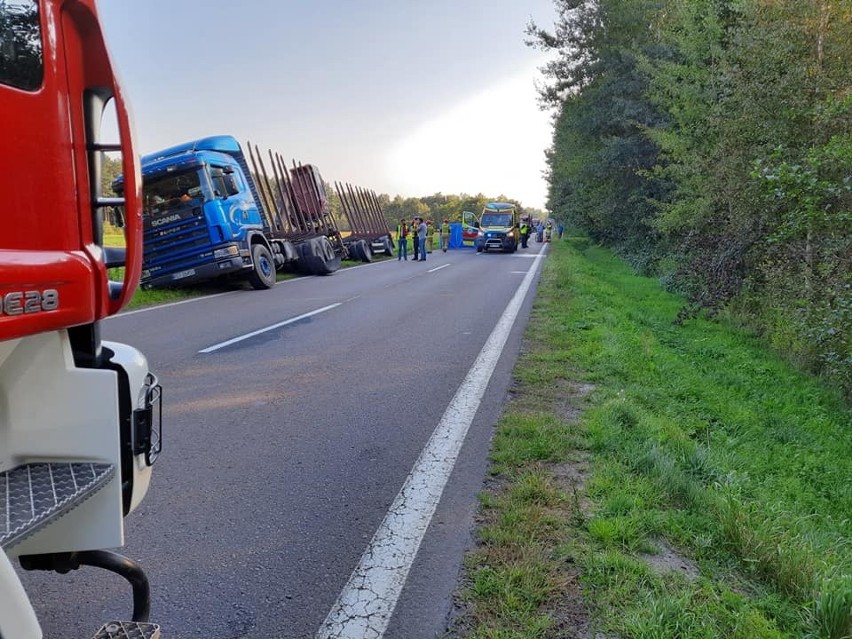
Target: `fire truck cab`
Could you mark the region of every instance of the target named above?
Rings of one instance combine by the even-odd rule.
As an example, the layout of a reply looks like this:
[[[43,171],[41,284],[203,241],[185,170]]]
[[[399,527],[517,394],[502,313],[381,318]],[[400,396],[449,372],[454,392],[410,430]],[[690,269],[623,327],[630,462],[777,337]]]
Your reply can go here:
[[[133,584],[134,612],[124,631],[119,621],[103,626],[96,637],[159,636],[159,628],[147,622],[149,603],[146,576],[135,562],[107,550],[124,544],[123,517],[137,506],[148,489],[152,465],[160,450],[160,387],[144,356],[129,346],[100,340],[100,321],[117,312],[131,299],[141,273],[142,235],[139,165],[134,151],[129,115],[105,46],[94,0],[1,0],[0,5],[0,128],[8,153],[0,155],[0,210],[4,227],[0,237],[0,638],[5,639],[40,639],[43,632],[11,561],[17,560],[23,569],[65,572],[83,565],[99,566],[122,575]],[[104,153],[121,153],[125,183],[122,199],[106,197],[101,188],[101,164]],[[126,248],[117,249],[103,246],[103,213],[112,206],[123,210]],[[113,102],[118,140],[103,140],[102,119],[108,103]],[[109,268],[122,267],[121,280],[110,281]]]

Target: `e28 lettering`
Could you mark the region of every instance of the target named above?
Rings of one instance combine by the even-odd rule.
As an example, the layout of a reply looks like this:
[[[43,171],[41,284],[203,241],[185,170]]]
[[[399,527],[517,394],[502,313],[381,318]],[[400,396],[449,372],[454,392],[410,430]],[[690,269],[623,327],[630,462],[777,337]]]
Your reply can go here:
[[[12,316],[56,310],[59,306],[59,292],[55,289],[16,291],[0,295],[0,315]]]

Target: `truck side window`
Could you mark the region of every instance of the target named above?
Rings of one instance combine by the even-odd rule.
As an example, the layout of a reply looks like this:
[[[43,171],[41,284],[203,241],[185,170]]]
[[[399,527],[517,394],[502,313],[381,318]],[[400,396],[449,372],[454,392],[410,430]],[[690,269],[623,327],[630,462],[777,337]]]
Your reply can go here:
[[[4,0],[0,5],[0,83],[26,90],[36,90],[41,86],[43,78],[43,59],[38,7],[37,0]]]
[[[235,195],[239,193],[240,189],[235,179],[233,174],[225,174],[224,177],[225,189],[228,196]]]
[[[240,193],[240,189],[235,178],[232,170],[213,166],[215,167],[211,167],[210,175],[213,186],[215,196],[218,197],[226,198]]]

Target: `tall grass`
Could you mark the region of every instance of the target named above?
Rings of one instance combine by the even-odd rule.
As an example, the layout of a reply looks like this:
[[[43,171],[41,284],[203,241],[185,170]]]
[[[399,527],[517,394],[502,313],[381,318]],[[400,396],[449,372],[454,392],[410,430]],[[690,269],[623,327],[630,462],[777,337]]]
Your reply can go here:
[[[852,412],[839,396],[821,385],[818,379],[793,369],[745,330],[700,318],[675,323],[684,300],[663,291],[656,280],[637,277],[607,251],[579,239],[555,244],[544,269],[510,403],[498,429],[493,452],[493,471],[500,481],[485,513],[489,521],[500,522],[502,509],[511,509],[517,484],[531,468],[560,477],[560,466],[583,460],[589,474],[580,484],[555,483],[561,495],[552,509],[562,521],[539,529],[516,517],[513,524],[530,545],[552,549],[547,569],[557,582],[567,560],[580,571],[585,602],[596,626],[610,637],[847,637],[852,623],[852,523]],[[656,552],[662,542],[699,567],[697,579],[675,570],[661,572],[641,557]],[[577,383],[595,385],[579,424],[566,419],[566,394]],[[475,551],[492,570],[500,560],[499,542],[513,536],[482,532],[491,541]],[[555,596],[538,605],[538,614],[554,620]],[[553,626],[537,635],[516,634],[511,636],[560,636]],[[498,627],[484,615],[478,627]]]

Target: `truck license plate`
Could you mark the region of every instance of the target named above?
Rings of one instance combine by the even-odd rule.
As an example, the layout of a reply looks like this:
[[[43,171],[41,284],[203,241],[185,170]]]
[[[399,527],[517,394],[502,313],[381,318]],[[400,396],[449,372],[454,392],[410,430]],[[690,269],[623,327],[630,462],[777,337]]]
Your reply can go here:
[[[195,269],[189,269],[174,274],[173,277],[174,280],[182,279],[193,275],[196,273]]]

